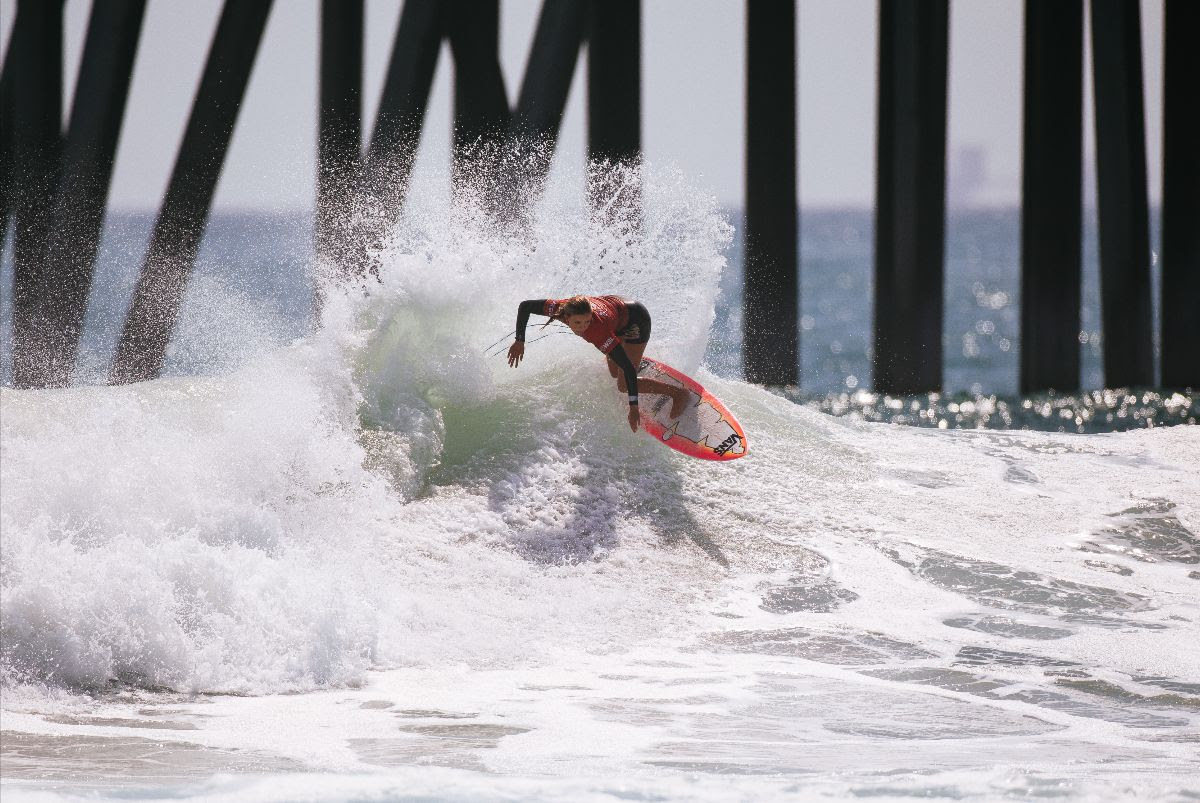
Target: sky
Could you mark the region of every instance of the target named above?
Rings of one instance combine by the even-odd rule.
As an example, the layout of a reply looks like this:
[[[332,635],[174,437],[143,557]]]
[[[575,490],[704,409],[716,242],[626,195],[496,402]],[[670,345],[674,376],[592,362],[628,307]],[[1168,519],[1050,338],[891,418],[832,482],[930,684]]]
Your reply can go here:
[[[727,206],[740,206],[744,196],[743,175],[745,22],[742,0],[643,0],[643,146],[649,163],[680,169]],[[874,192],[877,0],[797,0],[799,200],[805,207],[870,206]],[[312,207],[315,182],[319,0],[276,0],[232,141],[214,203],[217,209],[303,210]],[[1012,205],[1019,201],[1023,0],[951,0],[948,161],[951,201],[981,205]],[[131,210],[156,210],[164,193],[222,0],[149,0],[110,195],[110,207]],[[1159,199],[1161,183],[1162,0],[1141,0],[1149,189],[1152,203]],[[442,50],[413,181],[441,192],[448,179],[452,65],[447,47]],[[367,0],[363,127],[370,132],[402,0]],[[501,4],[501,60],[511,103],[518,91],[540,6],[539,0],[505,0]],[[555,165],[582,164],[584,149],[586,58],[580,58],[564,119]],[[67,98],[73,92],[91,0],[67,0],[64,62]],[[1085,72],[1085,164],[1090,172],[1094,151],[1090,76]],[[0,0],[0,40],[7,52],[16,2]],[[960,191],[972,160],[975,164],[973,191]]]

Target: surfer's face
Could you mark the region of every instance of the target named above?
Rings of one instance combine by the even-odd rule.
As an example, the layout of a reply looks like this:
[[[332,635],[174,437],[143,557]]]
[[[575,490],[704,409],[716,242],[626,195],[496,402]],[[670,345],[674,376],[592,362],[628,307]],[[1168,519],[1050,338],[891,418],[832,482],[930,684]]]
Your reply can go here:
[[[590,313],[567,316],[566,321],[567,325],[578,335],[582,335],[590,325],[592,321],[592,315]]]

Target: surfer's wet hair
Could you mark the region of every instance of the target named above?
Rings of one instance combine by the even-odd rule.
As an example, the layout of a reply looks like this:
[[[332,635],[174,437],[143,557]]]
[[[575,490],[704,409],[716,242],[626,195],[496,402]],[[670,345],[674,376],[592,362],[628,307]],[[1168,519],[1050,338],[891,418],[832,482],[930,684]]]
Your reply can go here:
[[[565,323],[568,317],[576,315],[589,315],[592,311],[590,303],[587,296],[581,295],[576,295],[566,300],[554,316],[550,317],[542,327],[544,328],[557,319]]]
[[[563,305],[560,313],[560,317],[565,320],[565,318],[576,315],[586,315],[592,312],[590,303],[587,297],[582,295],[570,297]]]

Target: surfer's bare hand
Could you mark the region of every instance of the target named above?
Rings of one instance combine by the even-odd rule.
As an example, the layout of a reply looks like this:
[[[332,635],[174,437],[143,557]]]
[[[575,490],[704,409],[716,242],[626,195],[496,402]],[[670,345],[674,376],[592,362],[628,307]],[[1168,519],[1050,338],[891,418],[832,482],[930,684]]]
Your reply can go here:
[[[629,406],[628,422],[633,432],[637,432],[640,422],[640,414],[637,406]]]
[[[520,341],[515,341],[508,351],[508,363],[510,367],[517,367],[523,358],[524,350],[524,342]]]

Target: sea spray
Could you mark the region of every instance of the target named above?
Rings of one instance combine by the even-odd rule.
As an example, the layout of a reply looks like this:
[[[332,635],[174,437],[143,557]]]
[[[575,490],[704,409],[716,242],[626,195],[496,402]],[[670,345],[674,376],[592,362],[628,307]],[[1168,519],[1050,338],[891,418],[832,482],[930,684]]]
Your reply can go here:
[[[514,238],[459,199],[454,207],[414,202],[379,254],[379,281],[327,291],[322,330],[290,345],[236,351],[231,369],[215,375],[175,377],[123,388],[83,387],[51,392],[2,390],[3,671],[7,682],[99,690],[116,683],[145,688],[256,694],[357,683],[368,668],[456,660],[503,663],[566,643],[603,643],[620,631],[624,640],[660,626],[669,572],[640,594],[597,560],[625,539],[658,541],[658,526],[626,511],[641,496],[625,456],[647,450],[621,432],[617,399],[601,360],[575,343],[548,341],[516,373],[481,354],[525,297],[615,291],[644,299],[654,312],[660,352],[693,368],[703,352],[729,231],[712,202],[671,174],[647,181],[643,237],[621,224],[600,225],[583,206],[545,204],[531,231]],[[226,303],[245,308],[245,295],[229,292]],[[216,304],[223,289],[216,283],[203,291]],[[242,330],[257,318],[235,313]]]

